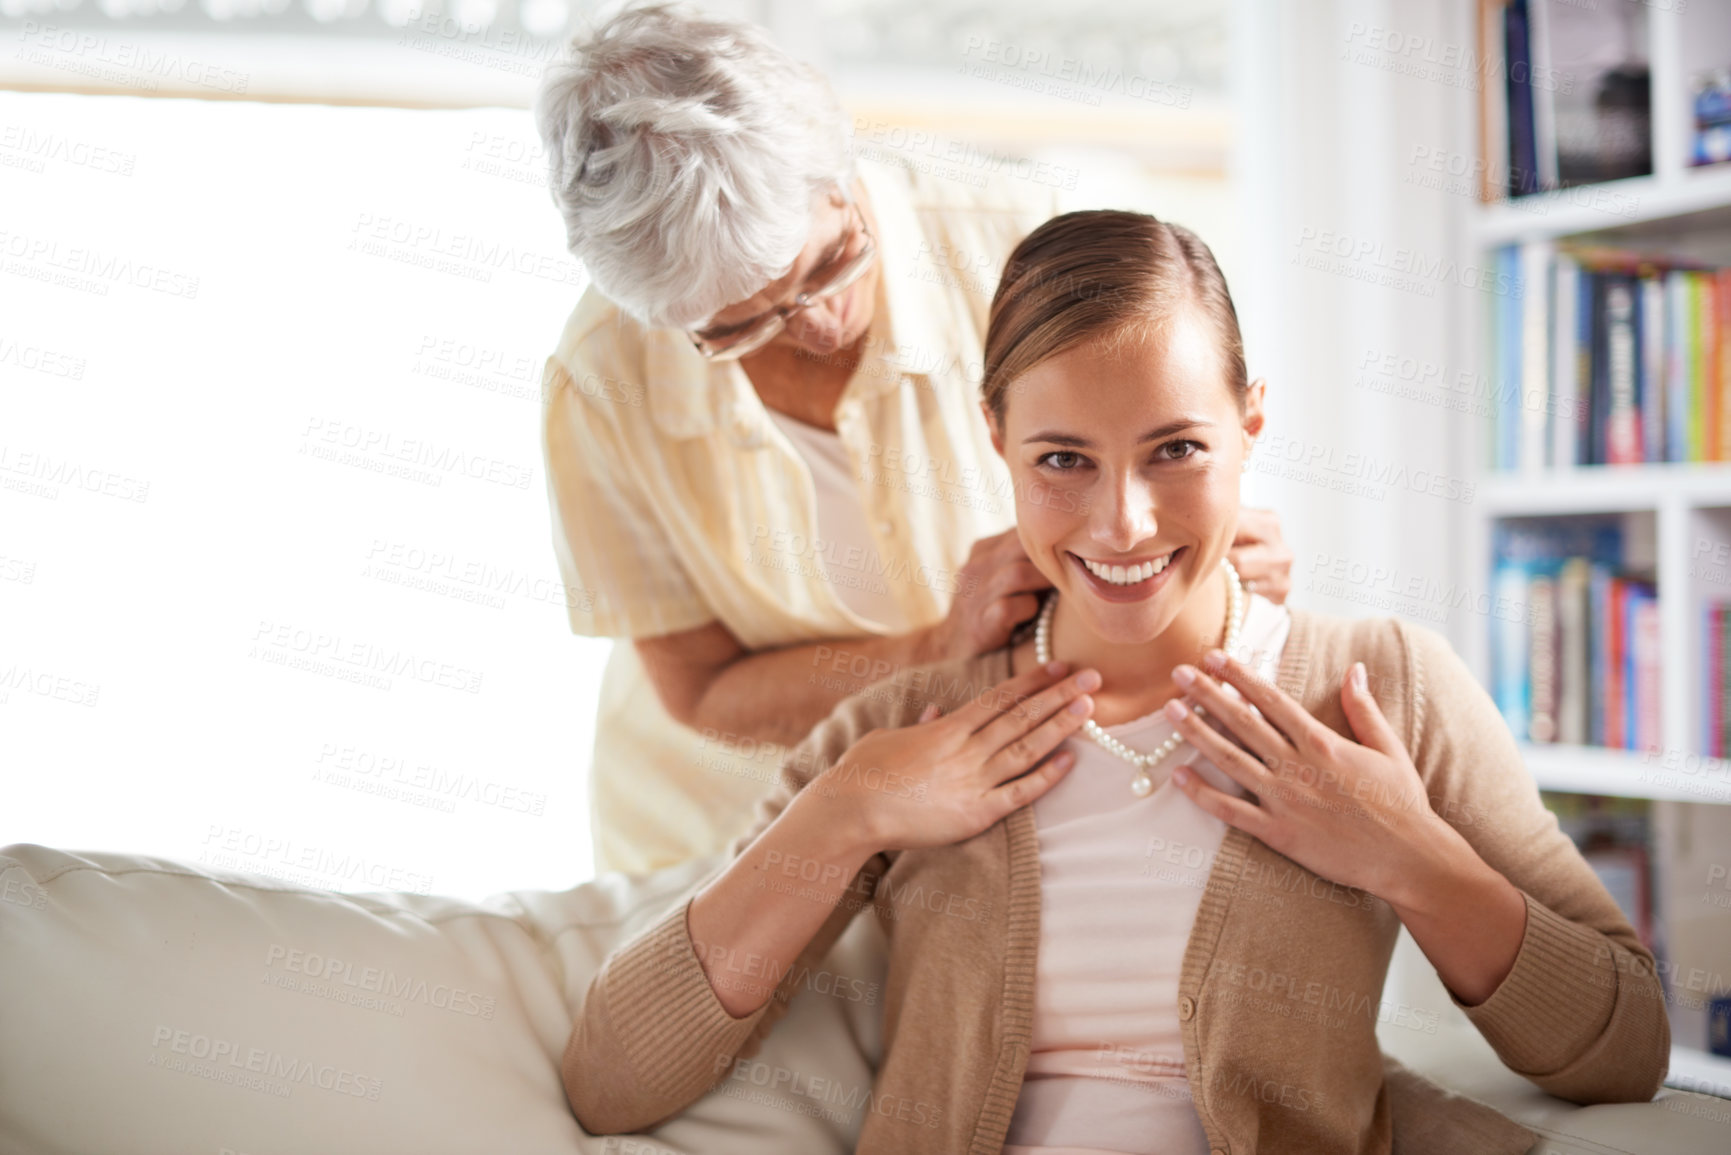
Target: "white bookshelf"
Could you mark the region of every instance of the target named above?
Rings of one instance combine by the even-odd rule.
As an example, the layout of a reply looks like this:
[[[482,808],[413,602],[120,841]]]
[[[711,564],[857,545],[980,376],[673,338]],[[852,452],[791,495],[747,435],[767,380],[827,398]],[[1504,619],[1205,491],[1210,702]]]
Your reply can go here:
[[[1688,802],[1731,803],[1731,764],[1722,759],[1678,757],[1669,767],[1656,755],[1596,747],[1553,744],[1522,744],[1527,768],[1541,789],[1574,793]]]
[[[1485,465],[1485,425],[1477,417],[1462,417],[1463,465],[1480,483],[1464,515],[1461,582],[1473,590],[1490,589],[1492,531],[1503,519],[1621,514],[1627,536],[1643,543],[1659,589],[1663,667],[1662,735],[1665,751],[1681,762],[1704,747],[1700,697],[1704,667],[1700,616],[1708,599],[1731,598],[1731,566],[1714,543],[1731,543],[1731,463],[1679,463],[1494,472]],[[1491,205],[1469,204],[1462,223],[1463,259],[1483,264],[1496,247],[1514,243],[1569,240],[1731,261],[1731,164],[1694,168],[1687,164],[1692,122],[1690,79],[1699,69],[1731,62],[1731,4],[1648,7],[1654,146],[1653,175],[1542,194]],[[1694,773],[1705,789],[1690,798],[1656,775],[1638,752],[1534,745],[1524,747],[1533,776],[1547,789],[1659,799],[1731,803],[1722,771]],[[1468,307],[1461,318],[1462,346],[1491,377],[1483,312]],[[1489,684],[1489,617],[1456,641],[1480,678]],[[1477,126],[1477,93],[1463,93],[1469,125]]]
[[[1487,425],[1480,417],[1461,415],[1457,429],[1460,467],[1479,480],[1474,501],[1458,512],[1460,584],[1490,594],[1493,530],[1502,519],[1618,515],[1622,520],[1632,568],[1651,568],[1657,583],[1660,615],[1662,753],[1588,747],[1523,743],[1525,765],[1541,789],[1652,800],[1656,806],[1731,806],[1731,763],[1704,757],[1703,688],[1705,684],[1704,605],[1731,596],[1731,463],[1679,463],[1502,472],[1489,469]],[[1651,5],[1647,10],[1654,156],[1652,175],[1532,196],[1501,204],[1466,203],[1459,226],[1460,258],[1483,266],[1500,245],[1576,240],[1731,265],[1731,163],[1694,169],[1687,162],[1693,127],[1691,77],[1704,68],[1731,64],[1731,4]],[[1703,1018],[1673,1009],[1672,1077],[1731,1085],[1731,1060],[1708,1054],[1694,1035]],[[1494,380],[1483,301],[1472,301],[1458,313],[1459,348],[1480,373]],[[1490,645],[1495,617],[1473,616],[1454,640],[1483,683],[1490,685]],[[1462,93],[1462,139],[1478,144],[1477,93]],[[1461,34],[1476,35],[1474,17],[1463,10]],[[1661,899],[1657,918],[1668,918]]]
[[[1622,230],[1636,230],[1703,213],[1715,213],[1731,203],[1731,163],[1608,182],[1580,189],[1535,194],[1509,203],[1481,206],[1471,227],[1478,246],[1487,247],[1530,240]]]

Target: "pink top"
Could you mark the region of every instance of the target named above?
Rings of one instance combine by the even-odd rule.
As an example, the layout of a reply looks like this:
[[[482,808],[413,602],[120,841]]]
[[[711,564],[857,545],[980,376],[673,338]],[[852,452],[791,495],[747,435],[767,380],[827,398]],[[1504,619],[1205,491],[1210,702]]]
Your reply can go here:
[[[1245,792],[1185,742],[1150,770],[1156,789],[1141,799],[1131,793],[1132,766],[1084,737],[1070,740],[1078,761],[1066,779],[1033,804],[1040,846],[1041,912],[1031,1053],[1003,1155],[1207,1155],[1208,1143],[1190,1098],[1177,1009],[1177,989],[1184,950],[1225,824],[1197,808],[1170,779],[1171,769],[1190,762],[1204,780],[1241,797]],[[1251,593],[1242,634],[1233,654],[1272,680],[1291,624],[1287,609]],[[1107,730],[1136,751],[1152,750],[1172,734],[1173,726],[1159,712]]]

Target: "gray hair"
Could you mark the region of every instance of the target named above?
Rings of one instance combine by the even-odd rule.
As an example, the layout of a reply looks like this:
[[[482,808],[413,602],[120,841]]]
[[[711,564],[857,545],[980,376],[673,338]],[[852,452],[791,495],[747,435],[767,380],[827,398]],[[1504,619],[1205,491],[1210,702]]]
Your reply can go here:
[[[699,324],[786,274],[809,239],[814,194],[834,181],[847,192],[854,173],[842,110],[816,69],[789,57],[755,24],[699,15],[673,4],[627,8],[589,33],[578,33],[542,80],[533,111],[549,163],[550,191],[565,220],[568,246],[601,292],[646,325],[680,327]]]

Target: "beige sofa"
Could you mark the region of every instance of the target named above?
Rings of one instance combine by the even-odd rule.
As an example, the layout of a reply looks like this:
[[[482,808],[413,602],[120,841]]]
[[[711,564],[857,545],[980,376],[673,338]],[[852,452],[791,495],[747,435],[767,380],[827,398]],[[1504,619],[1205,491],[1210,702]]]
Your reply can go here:
[[[617,1152],[621,1155],[840,1155],[853,1149],[878,1055],[884,943],[874,919],[856,919],[823,968],[836,979],[800,993],[762,1051],[727,1074],[707,1097],[649,1135],[604,1137],[586,1135],[568,1112],[557,1069],[575,1005],[608,950],[698,886],[719,864],[711,857],[645,876],[610,874],[563,892],[515,891],[476,903],[410,894],[343,895],[143,856],[16,846],[0,849],[0,1153],[7,1155],[291,1155]],[[1654,1104],[1579,1107],[1553,1099],[1504,1069],[1472,1031],[1390,1028],[1384,1046],[1408,1064],[1535,1127],[1544,1154],[1731,1152],[1731,1101],[1666,1090]]]

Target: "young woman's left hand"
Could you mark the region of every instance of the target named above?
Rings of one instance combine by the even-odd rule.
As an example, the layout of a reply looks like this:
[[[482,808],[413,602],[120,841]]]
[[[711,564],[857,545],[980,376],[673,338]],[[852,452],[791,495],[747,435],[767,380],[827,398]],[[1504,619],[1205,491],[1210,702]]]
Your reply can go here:
[[[1395,901],[1402,885],[1421,868],[1417,857],[1436,845],[1442,819],[1432,810],[1412,759],[1364,684],[1362,663],[1356,663],[1342,676],[1341,700],[1356,742],[1322,724],[1288,695],[1235,660],[1213,650],[1200,669],[1180,665],[1173,677],[1183,689],[1187,670],[1192,678],[1183,698],[1165,707],[1183,739],[1260,801],[1260,806],[1209,786],[1190,766],[1175,770],[1173,779],[1202,810],[1248,833],[1321,877]],[[1232,685],[1244,698],[1233,697],[1209,671]],[[1201,706],[1214,724],[1185,707],[1186,702]]]

